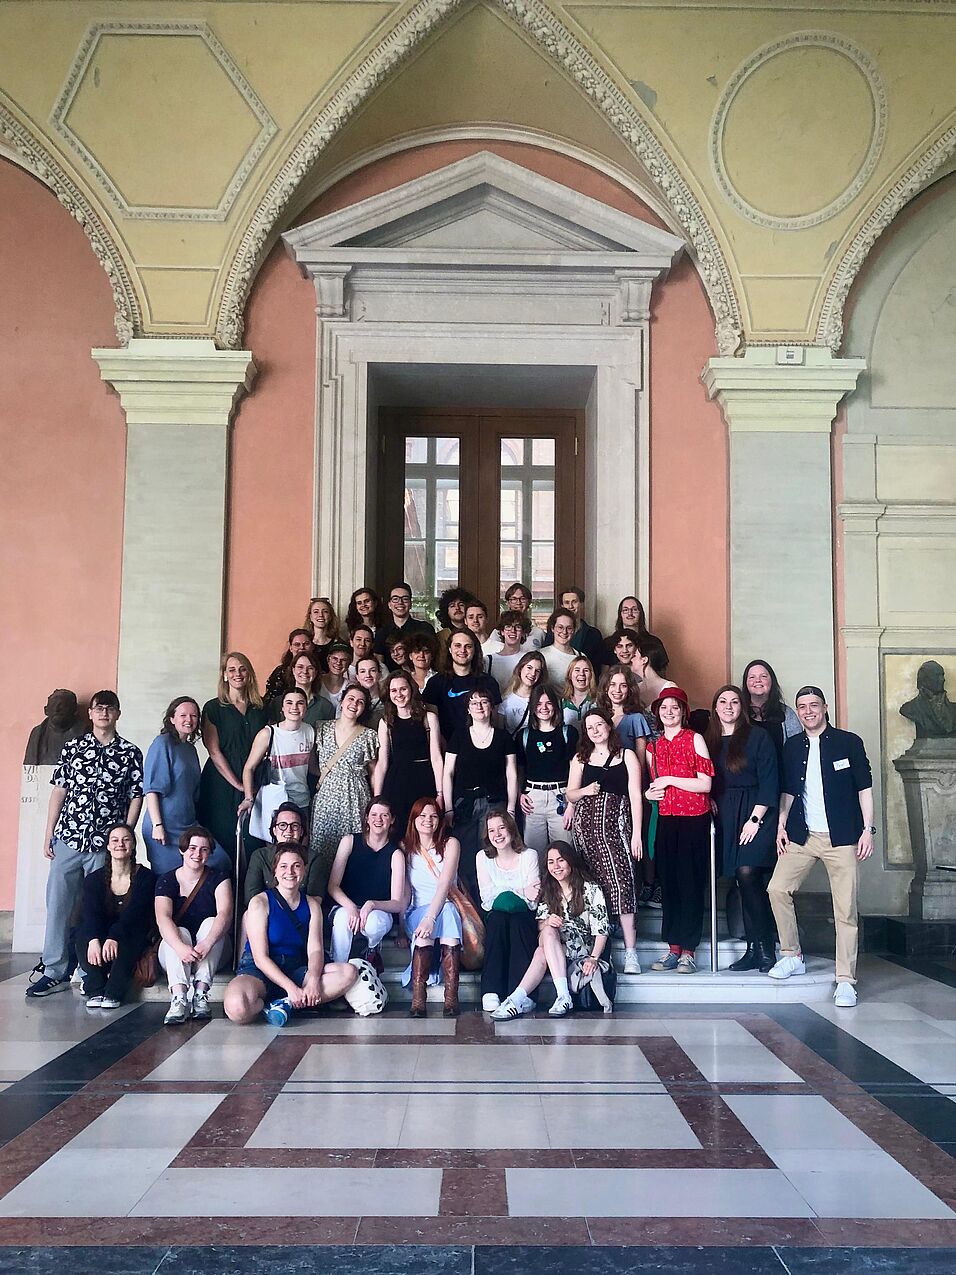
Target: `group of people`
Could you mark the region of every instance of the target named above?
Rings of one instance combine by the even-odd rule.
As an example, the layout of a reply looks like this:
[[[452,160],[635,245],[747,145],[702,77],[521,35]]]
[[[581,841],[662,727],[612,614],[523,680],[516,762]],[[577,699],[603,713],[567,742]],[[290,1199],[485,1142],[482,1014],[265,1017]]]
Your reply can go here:
[[[569,1013],[574,997],[610,1009],[614,979],[608,942],[615,924],[624,938],[623,974],[639,974],[636,916],[639,905],[660,909],[663,952],[650,968],[692,975],[701,938],[713,829],[720,868],[739,888],[747,948],[732,968],[784,978],[803,971],[792,896],[819,857],[830,875],[837,935],[836,1004],[855,1004],[857,863],[874,848],[872,778],[861,739],[831,726],[821,688],[803,686],[790,709],[768,661],[756,659],[701,712],[668,676],[668,655],[635,596],[620,600],[614,631],[605,637],[584,619],[584,591],[565,589],[544,628],[533,622],[529,589],[511,585],[492,630],[485,605],[464,589],[448,589],[438,604],[439,631],[411,615],[412,589],[399,581],[382,600],[368,587],[353,592],[342,629],[329,598],[313,598],[262,692],[250,660],[235,650],[222,657],[217,695],[202,707],[188,695],[174,699],[146,756],[116,733],[120,702],[111,690],[93,695],[88,734],[66,743],[54,775],[45,851],[50,862],[44,956],[26,995],[40,998],[69,984],[71,941],[94,1007],[121,1002],[155,928],[171,994],[168,1022],[206,1016],[212,975],[230,957],[233,907],[244,904],[237,973],[225,996],[225,1013],[237,1022],[265,1013],[273,1021],[349,993],[360,973],[350,954],[357,949],[380,969],[379,946],[394,924],[411,949],[412,1014],[424,1013],[428,981],[443,982],[445,1013],[457,1014],[459,968],[481,964],[482,1008],[506,1018],[527,1011],[548,971],[558,992],[551,1013]],[[150,867],[136,862],[134,831],[145,795],[142,831]],[[194,742],[201,736],[209,757],[202,767]]]

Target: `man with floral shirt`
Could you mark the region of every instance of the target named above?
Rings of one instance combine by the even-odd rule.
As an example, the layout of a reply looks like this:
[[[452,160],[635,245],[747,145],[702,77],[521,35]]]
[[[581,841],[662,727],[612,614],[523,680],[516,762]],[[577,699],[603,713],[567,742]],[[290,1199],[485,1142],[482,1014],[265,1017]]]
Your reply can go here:
[[[44,856],[51,861],[46,893],[47,920],[41,964],[43,973],[25,991],[28,998],[43,997],[68,988],[69,932],[85,876],[105,865],[108,829],[120,821],[135,827],[143,800],[143,758],[140,750],[115,732],[121,706],[115,692],[106,689],[93,695],[89,709],[91,731],[65,745],[52,779]]]

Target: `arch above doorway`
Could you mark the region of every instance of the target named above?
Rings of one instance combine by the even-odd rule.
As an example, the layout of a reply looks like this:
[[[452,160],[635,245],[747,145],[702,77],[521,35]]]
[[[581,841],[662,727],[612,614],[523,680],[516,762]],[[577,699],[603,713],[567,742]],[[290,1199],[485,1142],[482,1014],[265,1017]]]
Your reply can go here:
[[[315,285],[319,320],[313,537],[315,587],[336,596],[373,571],[375,493],[375,369],[384,365],[588,369],[588,383],[581,404],[585,417],[586,584],[600,600],[649,586],[648,330],[651,288],[684,250],[680,238],[489,152],[480,152],[284,234],[286,245]]]
[[[554,12],[539,0],[486,0],[506,15],[600,111],[639,161],[686,238],[706,288],[714,316],[717,345],[721,354],[732,354],[741,342],[742,322],[731,273],[719,241],[702,204],[640,110]],[[238,241],[218,308],[216,337],[221,344],[236,348],[242,341],[243,311],[253,279],[298,188],[329,143],[382,85],[461,7],[465,0],[419,0],[336,91],[308,127],[272,181]]]

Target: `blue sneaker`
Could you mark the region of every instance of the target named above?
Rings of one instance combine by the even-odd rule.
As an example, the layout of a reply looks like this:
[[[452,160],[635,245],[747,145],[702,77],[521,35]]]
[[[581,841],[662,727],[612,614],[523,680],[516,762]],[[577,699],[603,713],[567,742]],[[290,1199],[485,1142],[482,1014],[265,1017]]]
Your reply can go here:
[[[29,998],[42,998],[57,992],[69,990],[71,985],[69,976],[61,979],[54,979],[44,974],[42,975],[26,989],[25,996]]]
[[[286,999],[279,999],[267,1005],[263,1010],[263,1014],[267,1022],[274,1027],[281,1028],[287,1025],[290,1016],[291,1008]]]
[[[679,957],[670,951],[652,964],[650,968],[655,971],[672,971],[677,969],[679,964]]]

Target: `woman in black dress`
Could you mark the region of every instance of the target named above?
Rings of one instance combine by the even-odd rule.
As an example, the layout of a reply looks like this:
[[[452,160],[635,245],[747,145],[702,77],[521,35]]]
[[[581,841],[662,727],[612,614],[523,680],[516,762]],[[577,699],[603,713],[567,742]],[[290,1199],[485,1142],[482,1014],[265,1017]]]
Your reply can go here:
[[[715,815],[718,861],[723,863],[723,874],[735,876],[740,891],[747,947],[745,954],[729,968],[736,971],[754,969],[766,972],[775,964],[775,928],[766,888],[776,862],[775,831],[779,788],[776,752],[769,732],[754,727],[744,710],[744,695],[739,687],[728,685],[719,689],[713,699],[711,721],[706,740],[715,767],[712,806]]]
[[[421,796],[441,800],[443,765],[436,712],[427,710],[412,676],[402,669],[390,674],[385,684],[383,717],[378,726],[379,752],[373,779],[373,790],[388,802],[393,812],[396,835],[399,841],[404,834],[412,806]]]
[[[494,726],[492,718],[492,698],[484,688],[475,688],[467,695],[465,725],[450,738],[444,763],[443,786],[445,818],[452,822],[453,831],[461,846],[459,869],[461,882],[476,903],[480,903],[476,861],[487,815],[505,808],[513,820],[518,803],[518,779],[515,742],[507,732]]]

